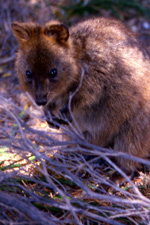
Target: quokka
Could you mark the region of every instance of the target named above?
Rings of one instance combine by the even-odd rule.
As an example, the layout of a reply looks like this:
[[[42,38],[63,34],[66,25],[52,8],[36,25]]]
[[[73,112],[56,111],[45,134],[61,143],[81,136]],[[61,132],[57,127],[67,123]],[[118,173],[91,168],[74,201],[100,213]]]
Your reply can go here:
[[[148,155],[150,148],[150,63],[148,55],[139,43],[135,37],[121,22],[114,19],[100,18],[96,18],[81,22],[74,26],[68,28],[63,24],[54,20],[47,23],[44,26],[37,23],[24,23],[14,22],[12,25],[12,30],[18,41],[19,45],[15,66],[18,78],[23,89],[32,95],[38,105],[43,105],[46,115],[50,114],[59,122],[63,121],[60,112],[71,121],[67,108],[70,95],[78,88],[78,90],[71,100],[71,111],[74,118],[81,130],[85,138],[91,143],[99,146],[106,147],[111,146],[114,150],[124,152],[136,156],[144,158]],[[117,158],[118,164],[125,172],[133,172],[139,165],[135,162],[121,158]]]

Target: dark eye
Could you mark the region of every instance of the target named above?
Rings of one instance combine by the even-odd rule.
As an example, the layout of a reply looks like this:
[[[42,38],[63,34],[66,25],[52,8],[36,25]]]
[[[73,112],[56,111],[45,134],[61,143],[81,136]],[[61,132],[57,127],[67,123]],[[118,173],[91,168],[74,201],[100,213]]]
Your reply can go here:
[[[26,70],[26,76],[28,80],[32,80],[33,76],[33,74],[28,70]]]
[[[51,69],[48,75],[50,80],[53,80],[57,75],[57,69],[53,68],[55,69]]]

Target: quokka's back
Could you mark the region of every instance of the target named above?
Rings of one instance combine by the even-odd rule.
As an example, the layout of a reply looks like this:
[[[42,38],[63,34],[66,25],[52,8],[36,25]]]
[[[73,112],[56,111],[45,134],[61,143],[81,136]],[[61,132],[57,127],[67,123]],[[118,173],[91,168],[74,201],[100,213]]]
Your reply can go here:
[[[141,46],[134,36],[121,22],[111,19],[98,18],[88,20],[80,23],[68,29],[66,26],[57,21],[50,21],[44,26],[33,23],[17,23],[12,24],[13,31],[18,40],[19,46],[16,62],[16,71],[22,88],[33,96],[38,105],[43,105],[45,113],[49,120],[52,116],[55,121],[62,121],[62,117],[66,117],[73,123],[67,108],[70,94],[78,89],[71,102],[71,108],[72,114],[86,139],[92,143],[104,147],[111,147],[118,151],[126,152],[132,155],[145,158],[148,155],[150,147],[150,66],[149,57],[147,53]],[[138,166],[135,162],[120,158],[118,158],[118,165],[127,172],[131,172]]]

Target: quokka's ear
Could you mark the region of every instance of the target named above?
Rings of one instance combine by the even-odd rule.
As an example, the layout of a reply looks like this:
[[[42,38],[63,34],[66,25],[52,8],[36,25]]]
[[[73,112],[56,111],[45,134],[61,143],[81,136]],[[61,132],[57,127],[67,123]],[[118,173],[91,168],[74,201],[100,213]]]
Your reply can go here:
[[[44,29],[44,34],[48,36],[54,36],[54,39],[55,37],[57,41],[61,43],[65,43],[68,40],[69,36],[69,31],[67,27],[63,24],[58,23],[58,24],[53,23],[49,22],[51,23],[47,23]]]
[[[23,23],[15,22],[11,24],[12,29],[13,33],[16,37],[18,40],[19,41],[27,41],[29,38],[29,33],[26,27]]]

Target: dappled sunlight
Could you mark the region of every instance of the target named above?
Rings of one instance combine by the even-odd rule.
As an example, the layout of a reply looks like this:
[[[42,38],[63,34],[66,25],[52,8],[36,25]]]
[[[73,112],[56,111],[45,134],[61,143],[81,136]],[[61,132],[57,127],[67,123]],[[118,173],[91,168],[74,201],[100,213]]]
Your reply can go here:
[[[83,135],[78,128],[78,125],[74,119],[74,125],[69,124],[69,128],[61,124],[59,129],[55,129],[49,126],[44,115],[42,107],[37,106],[31,96],[21,90],[14,67],[18,46],[15,38],[13,37],[11,29],[11,23],[15,21],[25,22],[26,21],[35,21],[43,24],[52,19],[57,19],[68,25],[73,24],[81,20],[97,15],[106,17],[115,16],[120,19],[139,37],[140,41],[150,49],[150,42],[149,19],[145,15],[150,15],[149,11],[149,0],[144,0],[143,2],[130,0],[130,8],[127,4],[127,0],[116,1],[116,4],[109,7],[108,3],[104,1],[60,0],[49,1],[33,0],[25,1],[9,0],[5,0],[1,6],[0,11],[0,120],[0,224],[4,225],[9,224],[32,224],[55,225],[59,224],[66,225],[101,225],[105,224],[120,225],[129,224],[134,225],[141,224],[145,225],[149,224],[150,218],[150,212],[149,208],[150,204],[150,161],[136,157],[120,152],[116,152],[111,149],[103,148],[91,144],[85,140]],[[125,160],[134,161],[142,164],[142,168],[136,173],[129,176],[120,169],[113,159],[118,159],[118,157]],[[121,63],[118,59],[118,64],[128,65],[127,61]],[[93,57],[97,50],[97,44],[93,52]],[[117,37],[121,34],[117,33],[113,33]],[[137,62],[133,62],[134,67]],[[124,54],[121,50],[120,54]]]

